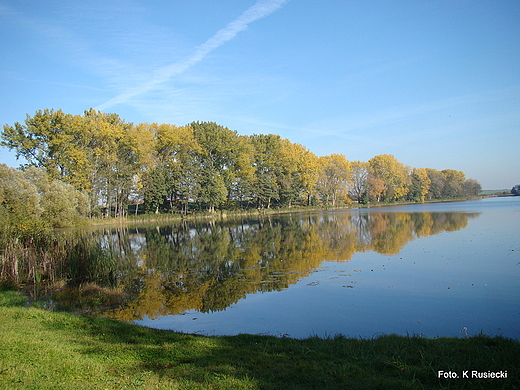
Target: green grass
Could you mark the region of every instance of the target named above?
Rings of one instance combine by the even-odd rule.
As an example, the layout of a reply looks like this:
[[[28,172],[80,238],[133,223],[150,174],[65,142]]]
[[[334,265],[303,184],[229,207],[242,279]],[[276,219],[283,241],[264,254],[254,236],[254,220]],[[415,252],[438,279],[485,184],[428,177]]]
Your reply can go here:
[[[0,292],[0,388],[5,389],[286,389],[435,389],[443,388],[484,389],[520,389],[520,343],[509,339],[481,336],[460,339],[452,338],[425,339],[417,337],[383,336],[373,339],[350,339],[342,337],[297,339],[247,335],[224,337],[205,337],[150,329],[116,321],[47,311],[33,307],[23,307],[25,300],[11,291]],[[508,370],[508,379],[438,379],[438,370],[454,371],[461,375],[463,370],[493,371]]]

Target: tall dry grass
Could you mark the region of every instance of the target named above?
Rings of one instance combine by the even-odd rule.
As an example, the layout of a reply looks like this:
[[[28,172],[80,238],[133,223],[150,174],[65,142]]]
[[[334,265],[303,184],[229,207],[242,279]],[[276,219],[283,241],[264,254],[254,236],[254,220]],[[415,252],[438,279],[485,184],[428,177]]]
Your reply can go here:
[[[0,284],[6,285],[19,286],[30,284],[52,284],[60,280],[66,280],[75,284],[85,282],[108,282],[112,276],[114,268],[113,260],[109,248],[103,248],[98,239],[91,234],[74,232],[68,234],[50,231],[42,231],[32,234],[17,235],[4,232],[0,235]]]

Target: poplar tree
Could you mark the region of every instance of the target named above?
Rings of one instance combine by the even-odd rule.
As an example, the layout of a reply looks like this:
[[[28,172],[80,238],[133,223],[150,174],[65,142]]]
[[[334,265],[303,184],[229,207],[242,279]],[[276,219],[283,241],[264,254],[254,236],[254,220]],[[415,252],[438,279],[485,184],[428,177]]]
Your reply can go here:
[[[347,191],[347,185],[351,178],[351,172],[350,165],[345,156],[341,154],[332,154],[332,155],[320,157],[319,160],[321,167],[318,179],[318,189],[320,193],[325,200],[325,204],[335,206],[339,197],[343,194],[346,195]]]
[[[407,182],[408,180],[409,168],[397,160],[393,155],[384,154],[376,156],[369,160],[370,173],[376,180],[374,182],[384,186],[384,195],[387,200],[392,201],[402,199],[408,192]]]

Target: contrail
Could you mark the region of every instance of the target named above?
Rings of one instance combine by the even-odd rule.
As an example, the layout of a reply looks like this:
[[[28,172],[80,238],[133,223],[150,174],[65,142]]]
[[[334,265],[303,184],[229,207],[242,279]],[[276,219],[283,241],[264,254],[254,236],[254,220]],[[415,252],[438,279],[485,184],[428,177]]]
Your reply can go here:
[[[231,22],[224,28],[218,31],[210,38],[196,49],[191,56],[183,60],[161,68],[155,71],[152,79],[145,83],[118,95],[104,103],[96,107],[97,110],[103,110],[126,102],[133,97],[152,90],[171,79],[174,76],[184,72],[202,60],[208,54],[236,36],[240,32],[246,29],[250,23],[254,22],[267,16],[274,12],[290,0],[258,0],[255,4],[241,14],[238,18]]]

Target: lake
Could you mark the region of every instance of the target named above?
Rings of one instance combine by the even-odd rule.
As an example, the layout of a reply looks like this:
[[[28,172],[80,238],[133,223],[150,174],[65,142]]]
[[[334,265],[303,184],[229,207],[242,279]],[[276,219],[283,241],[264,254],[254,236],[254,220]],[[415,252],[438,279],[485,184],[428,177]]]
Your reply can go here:
[[[190,221],[166,225],[147,225],[99,231],[100,240],[118,256],[114,283],[125,292],[126,299],[118,306],[91,312],[155,328],[207,335],[263,334],[304,338],[315,335],[323,337],[338,335],[368,338],[382,334],[465,337],[481,333],[520,339],[520,197],[502,197],[458,202],[424,204],[331,211],[316,211],[200,222]]]

